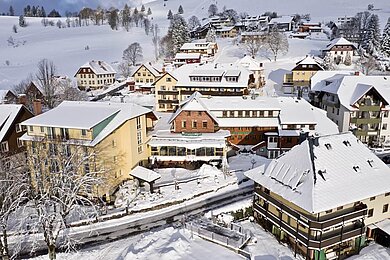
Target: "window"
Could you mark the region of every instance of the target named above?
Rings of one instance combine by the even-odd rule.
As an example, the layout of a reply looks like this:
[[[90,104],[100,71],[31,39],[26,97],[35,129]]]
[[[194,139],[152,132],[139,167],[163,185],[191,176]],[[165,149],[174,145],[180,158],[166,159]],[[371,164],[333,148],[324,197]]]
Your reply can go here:
[[[197,128],[197,122],[198,121],[194,120],[192,122],[192,128]]]
[[[264,117],[264,111],[259,111],[259,117]]]
[[[140,145],[142,144],[142,133],[141,132],[137,132],[137,144]]]
[[[2,143],[1,141],[0,147],[0,151],[3,152],[8,152],[9,150],[8,141],[3,141]]]
[[[186,128],[186,122],[184,119],[181,123],[182,128]]]
[[[19,148],[24,146],[24,142],[18,138],[17,139],[17,144]]]
[[[385,204],[384,206],[383,204],[383,208],[382,213],[384,213],[388,212],[388,208],[389,204]]]
[[[87,134],[87,131],[84,129],[81,130],[81,135],[84,136],[88,135]]]
[[[374,209],[372,208],[373,209],[369,209],[368,212],[368,218],[373,216]]]
[[[20,124],[16,124],[16,132],[18,133],[22,131],[22,128]]]
[[[207,128],[207,121],[203,121],[202,123],[202,127],[205,128]]]
[[[227,117],[227,111],[222,111],[222,117]]]

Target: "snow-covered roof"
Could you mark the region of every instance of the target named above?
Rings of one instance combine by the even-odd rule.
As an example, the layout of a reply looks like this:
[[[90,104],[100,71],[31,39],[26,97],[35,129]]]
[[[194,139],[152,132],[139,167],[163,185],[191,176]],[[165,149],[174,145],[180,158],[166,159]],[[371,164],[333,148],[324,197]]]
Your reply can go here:
[[[172,71],[172,75],[178,80],[176,87],[202,87],[225,88],[243,88],[247,87],[248,83],[249,75],[253,73],[239,64],[215,63],[208,63],[206,64],[188,64],[184,65],[177,69]],[[191,81],[190,78],[195,76],[202,77],[222,77],[220,81],[213,82],[199,81]],[[229,81],[226,80],[225,75],[227,72],[228,74],[233,71],[241,71],[237,82]]]
[[[226,130],[220,130],[214,133],[204,133],[191,135],[191,134],[172,133],[170,130],[158,130],[152,137],[148,142],[148,145],[153,147],[164,146],[168,146],[185,147],[190,149],[194,149],[204,147],[211,147],[222,148],[226,147],[226,143],[225,139],[230,136],[230,131]]]
[[[186,50],[206,50],[210,48],[212,48],[215,43],[207,42],[193,42],[189,43],[184,43],[180,49],[181,51]]]
[[[84,129],[88,130],[105,120],[109,120],[108,124],[103,129],[88,145],[93,146],[97,144],[121,125],[127,121],[138,116],[152,112],[151,110],[141,106],[131,103],[120,103],[96,102],[64,101],[59,106],[40,115],[25,121],[21,124],[27,125],[64,128],[73,129]]]
[[[130,173],[130,175],[150,183],[162,177],[161,176],[161,175],[153,171],[148,169],[141,166],[136,166]]]
[[[145,67],[153,76],[157,77],[161,76],[159,71],[153,66],[149,63],[144,63],[146,64],[142,64],[133,74],[134,76],[136,72],[137,73],[140,68]]]
[[[12,95],[16,96],[16,94],[11,90],[4,90],[0,89],[0,102],[1,104],[4,100],[5,102],[5,99],[8,94],[8,93],[12,93]]]
[[[282,16],[280,17],[274,18],[273,17],[269,23],[270,25],[277,24],[282,24],[291,23],[293,21],[293,17],[291,16]]]
[[[389,192],[390,174],[390,168],[375,155],[351,133],[346,133],[317,137],[313,137],[294,147],[288,152],[273,160],[267,168],[258,168],[247,171],[245,175],[288,201],[313,214],[322,212]]]
[[[203,111],[207,113],[215,122],[218,122],[217,119],[209,110],[205,105],[201,99],[202,95],[198,92],[194,92],[190,97],[181,103],[180,102],[179,108],[173,115],[169,121],[170,125],[176,117],[183,111]]]
[[[79,68],[90,68],[96,75],[105,74],[116,74],[116,71],[112,68],[113,67],[104,61],[97,61],[93,60],[91,61],[86,63]]]
[[[337,46],[352,46],[356,49],[357,48],[355,44],[342,37],[332,40],[327,46],[326,45],[325,51],[330,50],[334,47]]]
[[[8,104],[1,104],[0,107],[0,143],[4,138],[10,128],[13,124],[16,118],[23,106],[24,105]]]
[[[322,89],[315,91],[322,91],[327,93],[336,94],[341,104],[345,107],[350,110],[354,110],[353,105],[366,93],[372,88],[376,90],[384,99],[390,105],[390,79],[385,76],[376,76],[354,75],[353,76],[347,75],[339,77],[335,77],[332,79],[327,79],[328,85],[324,84],[318,87]]]
[[[245,68],[249,70],[254,72],[255,71],[261,71],[265,69],[261,66],[259,65],[262,64],[258,61],[254,59],[248,55],[246,55],[246,56],[236,62]]]
[[[200,53],[176,53],[175,58],[175,60],[180,59],[178,60],[185,59],[200,59],[201,55]]]
[[[325,80],[332,80],[334,79],[343,77],[345,75],[353,75],[355,71],[338,71],[340,70],[329,71],[323,70],[325,71],[319,71],[312,76],[310,80],[311,86],[311,91],[321,91],[322,89],[325,85]]]

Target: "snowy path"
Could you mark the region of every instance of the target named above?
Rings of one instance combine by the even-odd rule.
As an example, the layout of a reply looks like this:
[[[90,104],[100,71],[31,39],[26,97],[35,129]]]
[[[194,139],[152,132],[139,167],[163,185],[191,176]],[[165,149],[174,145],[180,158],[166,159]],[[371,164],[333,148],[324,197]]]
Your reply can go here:
[[[88,245],[92,245],[98,243],[106,242],[120,238],[127,237],[135,233],[148,230],[152,228],[161,226],[171,222],[183,220],[184,218],[201,213],[219,206],[225,205],[242,199],[243,195],[251,193],[253,189],[253,182],[246,182],[241,185],[229,186],[213,193],[200,196],[192,200],[176,205],[158,210],[140,213],[127,216],[117,219],[109,220],[86,226],[76,227],[70,229],[71,237],[81,244]],[[36,244],[38,253],[46,248],[41,234],[35,234],[22,243],[22,252],[26,253],[30,252],[33,240]],[[14,244],[16,240],[10,239],[10,245]]]

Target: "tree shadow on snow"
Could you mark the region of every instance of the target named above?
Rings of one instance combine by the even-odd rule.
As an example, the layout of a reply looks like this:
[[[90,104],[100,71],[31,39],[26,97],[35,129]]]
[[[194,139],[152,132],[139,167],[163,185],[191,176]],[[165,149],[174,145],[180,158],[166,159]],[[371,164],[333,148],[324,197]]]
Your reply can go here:
[[[284,76],[285,74],[290,73],[290,71],[283,69],[278,69],[269,73],[268,79],[271,80],[277,84],[281,85],[283,82]]]

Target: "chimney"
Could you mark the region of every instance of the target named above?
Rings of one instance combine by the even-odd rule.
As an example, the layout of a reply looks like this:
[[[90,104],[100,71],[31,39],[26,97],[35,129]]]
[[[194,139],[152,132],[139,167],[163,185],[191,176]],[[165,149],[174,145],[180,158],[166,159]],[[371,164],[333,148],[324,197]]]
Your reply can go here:
[[[34,115],[37,115],[42,114],[42,104],[41,100],[37,99],[38,100],[34,100],[33,103],[33,111]]]
[[[27,106],[27,98],[26,94],[19,94],[18,96],[18,100],[19,104],[21,104]]]

